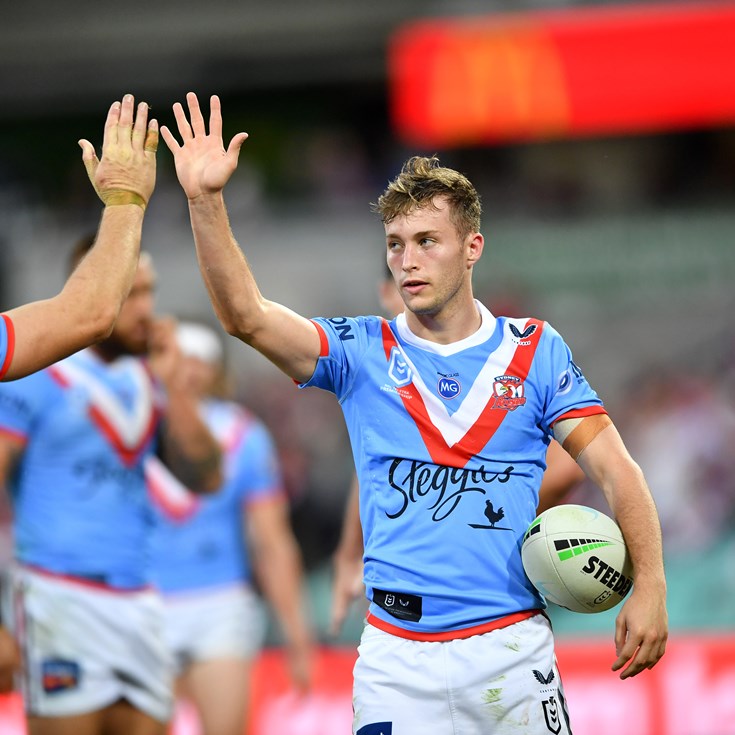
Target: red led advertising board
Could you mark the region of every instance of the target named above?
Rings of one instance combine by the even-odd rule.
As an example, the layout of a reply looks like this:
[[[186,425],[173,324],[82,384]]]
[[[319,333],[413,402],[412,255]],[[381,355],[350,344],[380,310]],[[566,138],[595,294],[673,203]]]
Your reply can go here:
[[[436,19],[410,23],[397,30],[390,41],[388,63],[392,119],[399,137],[411,145],[446,147],[565,137],[638,133],[717,126],[735,123],[735,2],[676,5],[642,5],[564,10],[522,14]]]

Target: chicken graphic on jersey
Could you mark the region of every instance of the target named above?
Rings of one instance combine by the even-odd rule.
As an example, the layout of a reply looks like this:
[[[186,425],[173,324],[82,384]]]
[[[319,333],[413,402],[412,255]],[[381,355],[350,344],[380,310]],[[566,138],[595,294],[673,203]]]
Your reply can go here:
[[[499,507],[497,511],[494,509],[491,501],[487,499],[486,503],[486,507],[484,513],[488,519],[492,527],[494,528],[496,523],[500,521],[504,516],[504,512],[503,507]]]
[[[497,527],[496,524],[505,517],[504,510],[502,506],[495,509],[492,502],[486,499],[485,504],[484,514],[491,525],[470,523],[471,528],[494,530],[511,530],[513,529]]]

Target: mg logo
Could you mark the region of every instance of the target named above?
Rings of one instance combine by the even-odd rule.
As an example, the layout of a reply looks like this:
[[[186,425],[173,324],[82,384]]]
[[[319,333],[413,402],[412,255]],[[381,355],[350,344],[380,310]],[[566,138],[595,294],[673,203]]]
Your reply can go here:
[[[388,373],[393,382],[399,387],[405,386],[412,382],[412,372],[406,361],[397,347],[393,347],[391,351]]]
[[[446,400],[450,400],[461,394],[461,385],[455,378],[440,378],[438,382],[438,392],[440,396]]]

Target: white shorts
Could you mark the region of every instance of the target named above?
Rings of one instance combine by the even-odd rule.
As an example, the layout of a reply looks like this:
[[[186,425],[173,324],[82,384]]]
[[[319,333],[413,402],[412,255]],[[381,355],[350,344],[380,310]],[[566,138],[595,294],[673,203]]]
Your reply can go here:
[[[174,656],[176,673],[180,675],[191,663],[224,658],[252,659],[261,648],[265,633],[265,615],[259,597],[252,589],[244,585],[239,585],[164,596],[166,622],[165,631],[166,641]]]
[[[553,640],[549,621],[541,614],[502,628],[463,639],[438,642],[420,642],[397,637],[367,624],[363,633],[354,670],[353,704],[354,708],[353,735],[484,735],[571,735],[567,710],[553,648]]]
[[[102,709],[124,698],[137,709],[162,722],[168,722],[172,711],[172,662],[162,638],[163,608],[159,594],[151,589],[121,591],[49,575],[17,565],[9,573],[10,582],[7,586],[7,622],[19,641],[24,658],[24,671],[21,683],[26,711],[33,716],[58,717],[80,715]]]

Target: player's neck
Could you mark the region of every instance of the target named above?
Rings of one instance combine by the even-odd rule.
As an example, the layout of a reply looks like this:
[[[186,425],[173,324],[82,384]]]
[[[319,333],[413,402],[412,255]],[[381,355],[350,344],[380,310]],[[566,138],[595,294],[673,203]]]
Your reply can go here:
[[[448,303],[438,312],[431,314],[417,314],[406,309],[406,325],[414,335],[422,339],[440,344],[450,344],[461,341],[475,333],[482,326],[482,317],[471,293],[468,297],[459,302]]]

